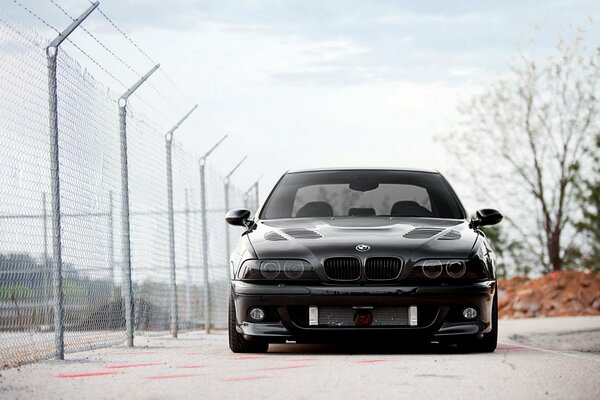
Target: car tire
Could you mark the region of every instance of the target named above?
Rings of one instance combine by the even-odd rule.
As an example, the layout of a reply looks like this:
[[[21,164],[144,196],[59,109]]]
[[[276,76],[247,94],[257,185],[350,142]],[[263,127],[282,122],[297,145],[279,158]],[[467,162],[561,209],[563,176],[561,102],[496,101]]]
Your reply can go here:
[[[492,329],[489,333],[484,334],[482,338],[478,338],[474,339],[467,344],[467,349],[472,352],[483,353],[490,353],[495,351],[497,346],[498,330],[498,292],[497,287],[493,298],[492,313]]]
[[[237,353],[262,353],[267,352],[269,344],[268,342],[252,341],[246,340],[236,329],[237,322],[236,321],[236,316],[235,303],[232,296],[230,296],[228,313],[229,312],[228,328],[229,346],[232,352]]]

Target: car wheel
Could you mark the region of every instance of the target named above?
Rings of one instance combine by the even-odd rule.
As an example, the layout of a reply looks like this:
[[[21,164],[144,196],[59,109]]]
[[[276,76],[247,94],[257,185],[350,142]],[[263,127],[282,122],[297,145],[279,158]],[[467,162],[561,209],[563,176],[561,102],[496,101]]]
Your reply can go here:
[[[492,313],[492,329],[489,333],[484,334],[482,338],[477,338],[473,340],[467,344],[467,349],[472,352],[487,353],[494,352],[497,346],[498,328],[498,292],[497,287],[493,298]]]
[[[236,318],[235,303],[232,296],[230,296],[229,307],[228,333],[229,335],[229,346],[232,352],[237,353],[263,353],[267,351],[269,345],[267,342],[251,341],[245,339],[236,329]]]

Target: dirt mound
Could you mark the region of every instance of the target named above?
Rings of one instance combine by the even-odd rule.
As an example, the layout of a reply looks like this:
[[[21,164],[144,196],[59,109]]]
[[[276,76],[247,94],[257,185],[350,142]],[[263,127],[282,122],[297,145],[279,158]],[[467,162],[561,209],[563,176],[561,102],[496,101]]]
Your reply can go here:
[[[499,318],[519,318],[553,316],[596,315],[600,315],[600,273],[595,275],[590,272],[572,271],[553,272],[536,279],[530,279],[526,277],[515,277],[499,281]]]

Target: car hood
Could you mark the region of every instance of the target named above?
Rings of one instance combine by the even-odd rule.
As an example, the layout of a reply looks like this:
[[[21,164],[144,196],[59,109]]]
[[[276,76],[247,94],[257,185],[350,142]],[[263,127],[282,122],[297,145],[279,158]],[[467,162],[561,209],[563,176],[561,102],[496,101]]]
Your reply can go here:
[[[468,258],[477,239],[477,232],[470,228],[467,220],[423,218],[350,217],[337,218],[300,218],[258,221],[254,229],[248,233],[248,238],[255,251],[258,258],[300,258],[311,262],[334,256],[356,256],[360,257],[385,256],[394,256],[413,261],[426,258]],[[361,244],[368,245],[370,250],[362,252],[358,251],[356,246]]]

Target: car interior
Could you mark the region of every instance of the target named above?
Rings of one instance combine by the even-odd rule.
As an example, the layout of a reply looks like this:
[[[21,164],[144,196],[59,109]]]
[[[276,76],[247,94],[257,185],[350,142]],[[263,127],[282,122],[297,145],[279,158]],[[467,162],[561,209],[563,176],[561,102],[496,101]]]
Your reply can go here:
[[[393,205],[388,216],[397,217],[433,217],[432,212],[414,201],[396,201]],[[334,215],[332,206],[328,202],[322,201],[315,201],[307,203],[296,212],[296,217],[301,218],[306,218],[333,217]],[[357,217],[376,216],[376,212],[374,208],[362,207],[352,207],[349,210],[347,215]]]

